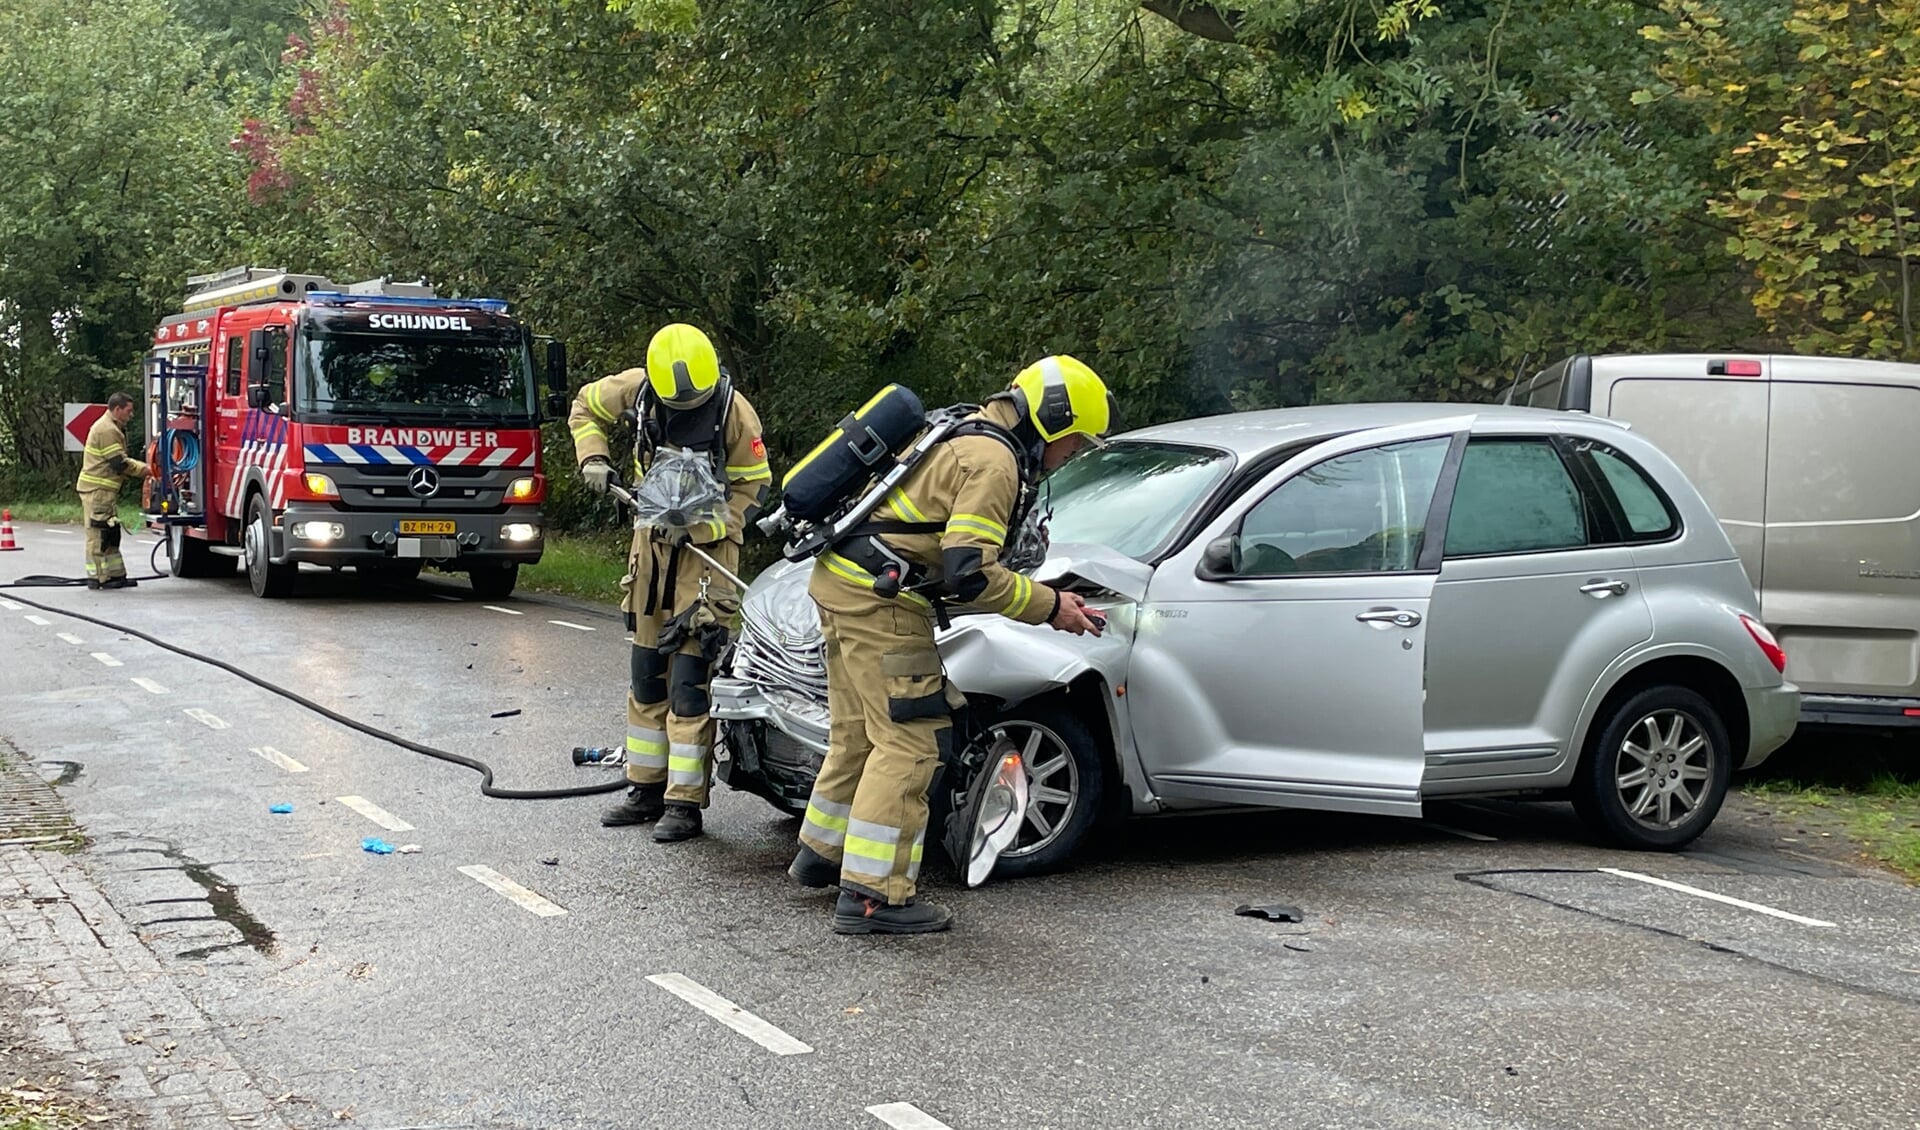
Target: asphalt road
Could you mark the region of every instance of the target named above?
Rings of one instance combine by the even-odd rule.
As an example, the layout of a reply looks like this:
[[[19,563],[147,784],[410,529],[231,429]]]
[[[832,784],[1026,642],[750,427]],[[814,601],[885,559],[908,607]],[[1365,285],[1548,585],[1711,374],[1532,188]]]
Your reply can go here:
[[[1565,807],[1498,803],[1434,806],[1427,822],[1290,813],[1140,821],[1073,873],[961,892],[936,875],[928,891],[960,914],[952,934],[916,939],[848,939],[829,933],[830,899],[786,884],[796,824],[748,795],[717,791],[703,840],[670,847],[596,821],[605,800],[505,801],[482,798],[477,774],[352,732],[230,676],[114,631],[0,602],[0,732],[44,769],[93,839],[86,864],[109,899],[223,1034],[233,1054],[294,1125],[381,1127],[1254,1127],[1920,1126],[1920,893],[1888,878],[1798,854],[1765,822],[1725,820],[1684,855],[1639,855],[1595,847]],[[490,762],[504,787],[561,787],[606,781],[612,771],[571,765],[571,746],[620,742],[627,642],[610,610],[519,597],[487,607],[452,578],[366,592],[351,575],[304,574],[298,599],[258,602],[240,580],[150,582],[131,592],[0,591],[107,618],[227,660],[379,727]],[[18,526],[26,552],[0,556],[0,575],[79,571],[78,530]],[[686,998],[703,989],[750,1015],[738,1032]],[[1299,925],[1235,916],[1242,903],[1299,905]],[[420,846],[413,854],[367,854],[364,836]],[[138,573],[150,542],[128,545]]]

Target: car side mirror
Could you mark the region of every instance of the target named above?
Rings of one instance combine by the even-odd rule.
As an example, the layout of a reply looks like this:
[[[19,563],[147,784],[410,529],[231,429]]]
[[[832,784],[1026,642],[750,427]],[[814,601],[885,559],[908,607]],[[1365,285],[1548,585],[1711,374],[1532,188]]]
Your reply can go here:
[[[1238,572],[1239,556],[1239,539],[1237,534],[1230,534],[1212,540],[1204,549],[1197,573],[1202,579],[1217,580],[1233,577]]]
[[[249,384],[247,391],[247,402],[250,409],[267,409],[272,403],[272,388],[265,383]]]

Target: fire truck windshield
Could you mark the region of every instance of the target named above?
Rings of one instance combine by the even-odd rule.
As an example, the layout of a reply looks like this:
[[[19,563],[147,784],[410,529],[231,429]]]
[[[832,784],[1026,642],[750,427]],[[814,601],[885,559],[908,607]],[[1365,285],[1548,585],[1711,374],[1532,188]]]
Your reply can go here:
[[[309,326],[301,338],[297,410],[304,417],[403,419],[481,419],[511,424],[535,422],[535,392],[530,362],[522,335],[516,331],[442,333],[354,331]]]

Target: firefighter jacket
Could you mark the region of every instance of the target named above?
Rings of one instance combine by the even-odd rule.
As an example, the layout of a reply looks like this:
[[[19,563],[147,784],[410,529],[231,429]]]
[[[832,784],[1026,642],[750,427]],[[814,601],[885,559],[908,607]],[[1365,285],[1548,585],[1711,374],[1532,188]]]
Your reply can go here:
[[[728,485],[728,519],[726,529],[714,529],[692,539],[702,546],[725,540],[740,544],[746,527],[764,501],[772,478],[758,415],[744,395],[734,391],[728,403],[717,395],[698,408],[662,412],[663,443],[709,453],[717,446],[725,448],[716,462]],[[582,386],[573,401],[569,421],[578,463],[597,456],[612,459],[606,428],[628,412],[639,413],[648,382],[644,368],[636,367]],[[630,480],[637,483],[647,472],[651,449],[645,443],[635,444]],[[644,430],[644,419],[637,426]]]
[[[872,606],[875,571],[879,563],[868,540],[880,541],[884,551],[910,562],[909,583],[929,582],[964,605],[1035,625],[1051,620],[1059,604],[1057,591],[1001,566],[999,556],[1014,531],[1009,530],[1021,485],[1020,462],[1006,444],[990,435],[965,435],[936,444],[871,517],[875,523],[938,524],[939,532],[886,533],[855,538],[820,555],[809,590],[828,611],[850,613]],[[976,415],[1011,432],[1018,420],[1017,409],[1007,401],[996,399]],[[904,589],[896,599],[926,609],[932,607],[926,598]]]
[[[76,490],[83,494],[99,490],[117,491],[125,479],[143,477],[147,472],[146,464],[127,455],[125,434],[110,410],[92,425],[85,442],[82,466],[76,484]]]

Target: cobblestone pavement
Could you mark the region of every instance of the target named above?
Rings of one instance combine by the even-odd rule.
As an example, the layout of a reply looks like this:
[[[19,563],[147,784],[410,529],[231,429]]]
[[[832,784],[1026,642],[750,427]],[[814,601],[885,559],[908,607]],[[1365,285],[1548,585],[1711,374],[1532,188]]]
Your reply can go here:
[[[70,1087],[85,1094],[96,1092],[123,1108],[145,1113],[154,1130],[216,1127],[286,1128],[270,1100],[239,1067],[218,1030],[161,969],[155,957],[94,885],[78,856],[15,845],[0,847],[0,995],[22,1002],[27,1043],[73,1065]]]

